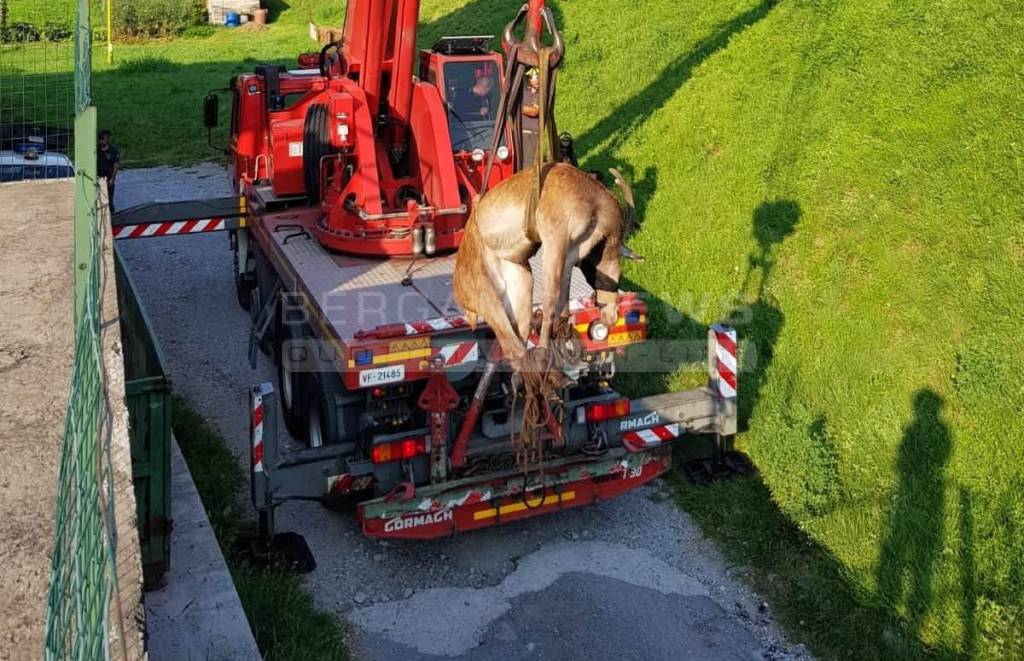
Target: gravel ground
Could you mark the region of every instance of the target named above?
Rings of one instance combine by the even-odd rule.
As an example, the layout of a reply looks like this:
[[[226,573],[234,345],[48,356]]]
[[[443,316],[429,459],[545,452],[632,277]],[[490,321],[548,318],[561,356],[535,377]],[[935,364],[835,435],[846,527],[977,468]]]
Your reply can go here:
[[[377,542],[362,537],[352,515],[333,513],[314,503],[291,503],[279,509],[277,528],[304,534],[319,564],[306,583],[320,606],[356,624],[354,648],[358,658],[374,659],[447,657],[490,658],[574,658],[593,656],[647,659],[710,658],[804,659],[807,651],[787,642],[759,597],[742,585],[714,547],[669,500],[666,488],[657,483],[606,503],[436,542]],[[175,388],[222,433],[242,464],[247,465],[247,390],[254,382],[275,380],[274,368],[264,357],[255,371],[246,362],[249,318],[235,303],[227,238],[218,234],[131,241],[120,245],[164,349]],[[222,167],[205,164],[191,169],[160,168],[124,171],[118,182],[119,209],[148,201],[231,194]]]

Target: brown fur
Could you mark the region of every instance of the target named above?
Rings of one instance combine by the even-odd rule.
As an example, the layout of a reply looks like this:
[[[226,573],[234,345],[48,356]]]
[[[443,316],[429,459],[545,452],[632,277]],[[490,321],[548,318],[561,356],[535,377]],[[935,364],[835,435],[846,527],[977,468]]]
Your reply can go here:
[[[453,285],[455,299],[464,308],[474,326],[479,314],[495,334],[508,360],[518,369],[524,354],[533,312],[533,279],[528,260],[543,246],[543,318],[538,346],[546,349],[550,341],[553,320],[567,313],[572,270],[598,246],[603,246],[601,254],[592,257],[597,270],[617,283],[621,274],[620,255],[627,229],[623,211],[615,197],[589,175],[568,164],[545,165],[542,190],[532,222],[525,217],[529,196],[536,182],[536,172],[531,169],[520,172],[488,192],[475,205],[457,256]],[[610,303],[602,307],[602,315],[606,323],[613,324],[617,317],[617,305]],[[614,173],[632,211],[632,195],[627,185]]]

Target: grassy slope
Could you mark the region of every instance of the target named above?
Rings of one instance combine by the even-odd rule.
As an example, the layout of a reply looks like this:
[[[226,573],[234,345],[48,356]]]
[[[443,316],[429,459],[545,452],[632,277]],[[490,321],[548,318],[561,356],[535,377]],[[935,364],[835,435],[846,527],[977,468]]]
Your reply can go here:
[[[649,260],[630,272],[637,283],[659,298],[659,335],[686,337],[694,333],[688,315],[707,323],[726,310],[675,309],[691,300],[741,301],[741,333],[757,345],[757,365],[745,375],[742,406],[751,426],[744,440],[780,507],[839,560],[864,600],[895,609],[906,631],[941,653],[1021,654],[1024,607],[1024,497],[1022,491],[1024,389],[1015,374],[1024,360],[1024,344],[1015,329],[1024,313],[1022,206],[1024,199],[1024,126],[1021,108],[1024,21],[1017,2],[874,1],[784,1],[694,72],[690,81],[651,111],[629,135],[579,132],[595,162],[622,159],[654,182],[644,230],[634,244]],[[682,386],[694,377],[682,375],[669,381]]]
[[[560,84],[559,115],[591,167],[621,166],[635,180],[647,223],[634,243],[649,261],[629,271],[633,283],[654,295],[655,330],[661,337],[700,338],[705,323],[732,313],[747,343],[740,409],[750,428],[740,438],[757,462],[779,512],[755,482],[740,482],[706,493],[680,489],[680,500],[739,557],[769,572],[759,586],[780,597],[784,615],[827,656],[918,655],[924,644],[939,654],[1024,655],[1024,541],[1022,385],[1015,379],[1024,351],[1013,321],[1022,318],[1024,181],[1024,26],[1018,0],[783,0],[777,3],[754,0],[608,0],[557,4],[570,51]],[[208,38],[119,47],[113,70],[98,60],[94,90],[104,123],[116,129],[129,164],[185,163],[209,157],[198,122],[198,98],[242,68],[307,49],[305,22],[327,4],[293,0],[269,31],[257,34],[223,30]],[[422,43],[445,33],[497,33],[515,6],[506,0],[425,0]],[[650,390],[693,385],[701,372],[683,364],[678,371],[639,385]],[[902,624],[893,632],[885,624],[893,612]]]
[[[1022,493],[1024,387],[1013,377],[1024,356],[1014,322],[1024,317],[1024,232],[1020,223],[1024,209],[1024,17],[1015,1],[825,0],[646,2],[608,0],[597,13],[589,3],[559,3],[570,52],[558,99],[562,127],[574,131],[589,167],[625,166],[645,200],[645,227],[634,243],[649,261],[629,270],[633,282],[654,295],[659,336],[699,340],[705,323],[731,315],[748,341],[741,407],[750,429],[740,438],[757,462],[776,504],[811,538],[812,553],[779,520],[757,521],[763,534],[780,534],[780,541],[753,540],[762,561],[774,554],[819,570],[814,578],[790,571],[788,578],[808,586],[780,589],[796,621],[815,619],[817,648],[827,655],[1024,654],[1024,497]],[[480,7],[501,11],[494,2],[476,2],[451,18],[463,31],[494,30],[497,25]],[[771,518],[755,483],[724,491]],[[685,387],[704,377],[690,365],[647,388]],[[700,515],[716,510],[710,499],[683,492],[681,499]],[[879,613],[895,613],[902,624],[894,631],[879,624]],[[755,524],[741,515],[730,519],[740,525]]]

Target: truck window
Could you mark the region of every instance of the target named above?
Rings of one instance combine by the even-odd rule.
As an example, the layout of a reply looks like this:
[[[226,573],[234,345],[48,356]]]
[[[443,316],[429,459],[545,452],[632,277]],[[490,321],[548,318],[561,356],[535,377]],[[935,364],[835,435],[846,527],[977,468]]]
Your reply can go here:
[[[483,149],[490,149],[493,133],[493,126],[500,95],[497,68],[492,61],[463,61],[444,64],[445,91],[453,149],[457,151]]]

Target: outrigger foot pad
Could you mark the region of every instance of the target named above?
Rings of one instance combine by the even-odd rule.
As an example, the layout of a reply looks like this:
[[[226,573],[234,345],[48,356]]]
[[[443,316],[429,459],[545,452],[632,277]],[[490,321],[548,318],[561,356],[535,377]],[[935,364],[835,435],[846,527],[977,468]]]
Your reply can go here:
[[[240,551],[252,564],[263,567],[281,567],[304,573],[312,572],[316,567],[315,559],[304,537],[297,533],[288,532],[275,534],[269,543],[265,540],[258,537],[239,541]]]
[[[687,477],[693,484],[700,486],[708,486],[719,481],[739,476],[746,476],[754,473],[755,469],[751,461],[745,454],[738,452],[727,452],[718,462],[711,458],[694,460],[684,463],[683,467]]]

